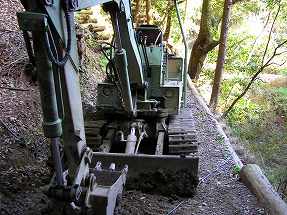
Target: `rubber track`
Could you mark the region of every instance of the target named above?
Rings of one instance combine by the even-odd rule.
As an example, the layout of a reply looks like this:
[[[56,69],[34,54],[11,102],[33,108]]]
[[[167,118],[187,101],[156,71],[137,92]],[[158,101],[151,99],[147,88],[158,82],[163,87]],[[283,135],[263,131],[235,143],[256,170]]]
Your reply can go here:
[[[179,114],[174,117],[170,119],[168,127],[169,149],[169,154],[182,155],[187,155],[193,153],[197,153],[198,149],[198,144],[196,136],[196,132],[193,125],[194,125],[191,114],[190,109],[187,109],[183,108]]]

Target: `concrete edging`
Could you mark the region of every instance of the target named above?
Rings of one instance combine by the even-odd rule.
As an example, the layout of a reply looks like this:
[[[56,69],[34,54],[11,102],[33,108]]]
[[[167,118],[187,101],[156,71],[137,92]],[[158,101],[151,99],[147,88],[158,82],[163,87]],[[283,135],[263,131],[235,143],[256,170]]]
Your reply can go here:
[[[224,144],[228,151],[229,151],[236,166],[240,167],[240,170],[243,166],[243,164],[242,162],[234,150],[231,144],[229,139],[223,130],[220,124],[216,119],[214,115],[208,107],[206,103],[200,95],[196,88],[194,86],[189,76],[189,74],[187,80],[187,81],[189,89],[191,90],[193,94],[196,98],[207,113],[211,116],[215,123],[218,131],[222,136],[224,139]]]
[[[268,214],[273,215],[287,215],[287,205],[277,192],[273,189],[273,187],[258,165],[254,164],[248,164],[244,166],[240,172],[240,178],[245,185],[255,194],[258,200],[263,206],[266,210],[265,212]]]

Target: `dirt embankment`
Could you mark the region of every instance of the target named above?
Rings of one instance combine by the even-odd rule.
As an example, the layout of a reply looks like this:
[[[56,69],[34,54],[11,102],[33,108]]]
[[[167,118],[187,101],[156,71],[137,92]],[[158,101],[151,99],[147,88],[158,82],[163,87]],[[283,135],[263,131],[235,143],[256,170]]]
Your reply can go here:
[[[28,58],[21,32],[18,28],[16,13],[23,10],[19,0],[0,0],[0,82],[0,188],[0,214],[43,214],[49,211],[49,200],[44,194],[39,191],[40,187],[49,183],[51,176],[51,169],[47,162],[49,158],[49,144],[47,139],[43,136],[40,98],[37,83],[33,83],[30,77],[25,74],[25,67],[28,62]],[[93,53],[90,49],[86,51],[86,59],[89,58],[85,72],[81,76],[84,106],[86,110],[95,106],[96,95],[95,91],[98,81],[103,79],[103,75],[100,71],[100,67],[94,65],[98,60],[98,54]]]

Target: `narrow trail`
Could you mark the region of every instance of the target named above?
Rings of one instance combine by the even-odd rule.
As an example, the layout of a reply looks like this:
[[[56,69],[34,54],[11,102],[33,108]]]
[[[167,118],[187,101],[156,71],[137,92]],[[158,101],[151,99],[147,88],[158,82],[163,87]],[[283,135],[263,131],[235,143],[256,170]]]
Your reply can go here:
[[[201,144],[199,146],[200,166],[199,168],[201,180],[197,190],[197,194],[191,199],[184,199],[170,198],[154,195],[150,195],[135,191],[128,191],[124,196],[122,204],[123,214],[148,214],[152,215],[159,214],[168,214],[189,215],[251,215],[264,214],[264,210],[259,206],[255,197],[244,184],[240,182],[236,175],[233,174],[234,163],[228,151],[223,143],[222,137],[217,130],[214,120],[204,109],[193,94],[189,93],[186,109],[181,110],[188,114],[194,119],[193,125],[197,133],[198,140]],[[177,209],[172,212],[175,207]]]

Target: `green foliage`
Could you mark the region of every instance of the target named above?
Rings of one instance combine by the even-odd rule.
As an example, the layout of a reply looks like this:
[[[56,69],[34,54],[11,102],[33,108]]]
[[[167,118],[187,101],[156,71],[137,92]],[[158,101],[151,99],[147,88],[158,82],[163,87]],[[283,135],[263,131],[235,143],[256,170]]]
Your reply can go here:
[[[282,181],[287,179],[287,167],[281,167],[279,168],[275,168],[277,169],[271,168],[267,169],[267,172],[266,170],[268,177],[268,178],[272,184],[274,184],[278,186]]]
[[[287,75],[287,68],[284,68],[279,70],[279,74],[283,75]]]
[[[172,39],[174,43],[181,43],[182,37],[180,28],[179,23],[177,18],[175,9],[173,9],[172,15],[173,13],[172,20],[172,25],[173,27],[171,31]],[[179,7],[179,11],[181,19],[181,20],[183,23],[184,11],[182,7]]]
[[[223,11],[224,0],[211,0],[210,6],[211,5],[210,9],[211,17],[211,24],[212,28],[211,29],[211,33],[213,37],[219,39],[220,33],[219,28],[222,17]]]
[[[253,35],[249,35],[246,33],[236,33],[230,32],[228,39],[228,48],[225,63],[225,72],[230,73],[235,73],[240,76],[249,74],[250,75],[254,74],[258,67],[260,60],[259,56],[261,54],[259,50],[254,51],[253,57],[250,57],[250,53],[255,39]],[[218,49],[215,49],[208,53],[208,62],[213,63],[217,61]]]
[[[220,135],[216,137],[216,142],[219,144],[224,144],[224,140],[225,140],[224,136]]]
[[[276,163],[286,160],[286,151],[287,139],[286,132],[287,134],[287,125],[286,121],[287,111],[286,105],[287,101],[287,88],[271,88],[266,85],[260,84],[254,86],[254,90],[249,93],[249,97],[241,99],[236,107],[230,114],[228,117],[229,124],[234,132],[243,142],[247,143],[246,147],[256,155],[258,161],[266,171],[269,178],[273,183],[277,183],[284,168]]]
[[[267,7],[272,9],[274,6],[281,2],[280,0],[262,0],[262,2],[264,2]]]
[[[257,66],[257,62],[258,58],[254,57],[252,58],[250,62],[248,62],[250,53],[254,39],[254,37],[250,35],[246,34],[243,37],[236,33],[232,33],[229,35],[228,44],[228,50],[226,58],[226,65],[225,70],[228,72],[233,72],[242,73],[253,74],[255,70],[256,72]]]
[[[243,1],[234,5],[233,7],[233,11],[231,23],[236,25],[238,26],[244,22],[245,18],[251,15],[258,15],[262,10],[262,6],[263,8],[262,2],[259,0],[253,0],[251,1]]]
[[[278,93],[279,96],[280,94],[280,96],[285,98],[286,97],[287,99],[287,88],[283,87],[279,87],[281,88],[276,88],[275,87],[274,92]]]
[[[106,70],[106,66],[108,63],[108,61],[104,55],[102,55],[104,54],[100,55],[99,64],[103,72],[104,71]]]
[[[241,169],[239,165],[235,165],[233,168],[232,172],[234,173],[232,174],[238,175],[239,174]]]
[[[209,52],[208,53],[207,62],[210,63],[215,63],[217,60],[218,51],[218,47],[216,47],[216,48]]]
[[[170,35],[172,35],[171,40],[172,38],[173,43],[176,43],[181,42],[181,33],[176,14],[175,8],[174,6],[170,4],[170,1],[162,0],[158,1],[153,1],[152,4],[153,9],[160,15],[161,19],[155,20],[154,19],[154,24],[160,26],[163,31],[163,33],[166,27],[166,22],[164,22],[162,23],[163,18],[167,18],[167,11],[170,7],[171,19],[171,26],[172,26]],[[184,15],[184,9],[183,7],[185,3],[183,3],[179,5],[179,10],[182,21],[183,21]]]
[[[156,1],[152,2],[152,5],[157,12],[163,17],[164,17],[165,13],[166,15],[167,9],[169,6],[169,1],[163,0],[158,0],[160,1]]]
[[[237,107],[232,110],[228,118],[229,122],[236,122],[237,125],[242,125],[247,123],[251,123],[253,127],[254,126],[258,126],[257,125],[256,119],[257,121],[260,117],[262,113],[262,107],[259,106],[259,105],[247,98],[243,98],[239,100]]]
[[[275,110],[276,112],[277,113],[281,115],[287,116],[287,105],[286,107],[287,101],[287,88],[285,87],[279,87],[281,88],[277,88],[273,89],[274,94],[273,101],[274,104],[276,108]]]

